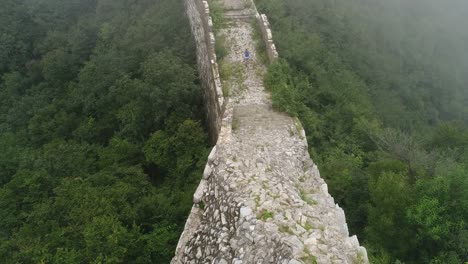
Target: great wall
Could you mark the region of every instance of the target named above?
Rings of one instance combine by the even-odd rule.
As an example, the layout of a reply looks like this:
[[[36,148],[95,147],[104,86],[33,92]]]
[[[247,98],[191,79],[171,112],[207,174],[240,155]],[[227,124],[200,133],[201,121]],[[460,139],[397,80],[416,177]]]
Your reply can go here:
[[[219,0],[225,20],[225,24],[216,35],[223,37],[227,53],[222,62],[217,60],[215,52],[216,39],[210,6],[206,0],[185,0],[186,10],[197,46],[198,66],[203,87],[212,140],[217,143],[210,153],[202,179],[193,199],[194,204],[178,244],[172,263],[217,263],[221,264],[276,263],[283,264],[314,263],[368,263],[366,248],[360,246],[356,236],[349,237],[344,211],[336,204],[328,192],[327,185],[320,176],[318,169],[309,156],[305,133],[298,120],[272,109],[271,101],[263,85],[262,76],[266,69],[265,62],[259,59],[256,49],[257,45],[254,36],[255,29],[261,35],[267,59],[271,62],[278,58],[267,17],[259,13],[251,0]],[[247,47],[255,56],[244,66],[242,55]],[[220,69],[231,73],[228,77],[220,78]]]

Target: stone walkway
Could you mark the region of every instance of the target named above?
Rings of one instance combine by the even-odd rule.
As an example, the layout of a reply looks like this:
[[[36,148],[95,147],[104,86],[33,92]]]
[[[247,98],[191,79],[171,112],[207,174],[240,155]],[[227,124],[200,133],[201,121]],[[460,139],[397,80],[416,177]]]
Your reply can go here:
[[[317,167],[310,159],[304,132],[299,122],[284,114],[273,110],[270,99],[263,86],[262,75],[265,71],[265,67],[256,55],[252,24],[254,11],[242,0],[224,0],[228,22],[222,33],[225,37],[228,54],[224,62],[237,67],[242,74],[241,82],[228,81],[223,84],[231,88],[227,111],[228,119],[232,121],[230,131],[221,138],[209,158],[209,165],[197,194],[202,201],[203,207],[199,210],[194,208],[193,215],[198,215],[188,241],[174,258],[173,263],[245,263],[279,263],[284,264],[307,263],[368,263],[365,249],[360,247],[356,237],[349,237],[343,210],[336,205],[328,193],[327,186],[320,177]],[[253,60],[246,65],[243,64],[243,53],[246,48],[253,52]],[[252,14],[251,21],[245,18],[245,14]]]

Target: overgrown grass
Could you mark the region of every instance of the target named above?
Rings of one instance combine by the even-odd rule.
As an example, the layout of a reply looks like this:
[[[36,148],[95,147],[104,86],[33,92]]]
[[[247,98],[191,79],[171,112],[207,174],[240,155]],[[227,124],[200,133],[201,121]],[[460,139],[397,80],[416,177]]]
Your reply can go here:
[[[262,212],[258,218],[259,219],[263,221],[267,221],[269,218],[273,218],[274,217],[274,213],[270,211],[265,210],[263,211]]]
[[[222,4],[219,0],[208,0],[210,7],[210,12],[211,18],[212,16],[214,30],[215,34],[218,34],[225,24],[225,19]]]
[[[233,118],[232,122],[231,127],[233,131],[237,130],[239,128],[240,122],[238,118],[234,117]]]
[[[279,227],[279,231],[285,233],[292,235],[294,235],[294,232],[288,227],[290,226],[282,225]]]
[[[229,97],[230,93],[231,87],[230,83],[226,82],[223,82],[222,87],[223,97]]]
[[[308,231],[312,229],[313,229],[313,225],[308,222],[307,221],[303,227],[304,229]]]
[[[245,0],[244,4],[244,8],[247,9],[249,9],[253,7],[253,1],[251,0]]]
[[[301,258],[301,260],[306,264],[317,264],[317,261],[315,256],[311,255],[311,254],[307,248],[306,249],[305,247],[304,252],[308,255]]]
[[[245,79],[244,68],[242,64],[243,63],[230,63],[223,59],[220,63],[220,70],[219,68],[221,78],[226,81],[231,80],[238,81],[242,81]]]
[[[224,58],[227,54],[226,43],[225,36],[221,34],[217,34],[216,36],[215,45],[215,51],[218,62],[219,61],[223,60]]]
[[[233,88],[237,86],[234,85],[237,84],[241,91],[247,88],[243,81],[246,79],[244,68],[244,64],[243,66],[242,63],[230,63],[223,59],[220,63],[219,70],[221,79],[226,90],[223,89],[224,96],[233,94]]]
[[[261,195],[257,194],[255,196],[255,203],[257,209],[260,205],[260,196]]]
[[[210,14],[212,18],[213,22],[213,28],[216,40],[215,43],[215,51],[218,61],[220,61],[227,55],[227,50],[225,44],[225,37],[221,34],[221,30],[226,26],[226,22],[222,5],[219,0],[209,0],[210,10]]]
[[[309,205],[315,205],[318,203],[315,200],[308,198],[306,193],[305,193],[303,189],[299,189],[300,191],[300,195],[301,199],[307,203]]]

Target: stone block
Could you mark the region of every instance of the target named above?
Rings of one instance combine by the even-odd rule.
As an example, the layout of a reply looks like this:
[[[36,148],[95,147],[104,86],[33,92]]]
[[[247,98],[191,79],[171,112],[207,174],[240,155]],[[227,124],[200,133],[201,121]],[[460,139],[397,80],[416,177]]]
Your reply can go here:
[[[328,194],[328,187],[326,183],[325,183],[321,185],[320,190],[321,188],[322,193]]]
[[[253,213],[252,209],[247,207],[242,207],[240,210],[240,218],[247,218],[247,217],[252,215]]]
[[[202,1],[202,3],[204,7],[205,15],[209,15],[210,14],[210,10],[209,5],[207,1]]]
[[[193,196],[193,203],[195,204],[199,204],[202,200],[204,193],[204,191],[207,186],[207,181],[203,179],[202,179],[196,191]]]
[[[210,165],[208,164],[206,164],[203,174],[203,179],[207,180],[211,175],[212,171],[212,169]]]

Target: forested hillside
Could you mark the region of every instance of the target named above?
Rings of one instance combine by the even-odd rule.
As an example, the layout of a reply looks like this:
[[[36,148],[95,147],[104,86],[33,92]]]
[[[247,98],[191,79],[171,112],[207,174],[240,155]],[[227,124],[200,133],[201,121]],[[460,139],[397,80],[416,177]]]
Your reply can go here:
[[[181,0],[0,0],[0,263],[169,263],[191,206],[191,198],[204,165],[208,147],[203,125],[202,99],[195,69],[194,45]]]
[[[281,61],[270,66],[265,82],[271,91],[275,107],[299,117],[306,129],[311,153],[337,202],[344,207],[351,233],[356,234],[367,248],[373,263],[463,263],[468,261],[468,33],[468,6],[466,1],[454,0],[450,1],[418,0],[412,1],[390,0],[257,0],[258,9],[269,16]]]

